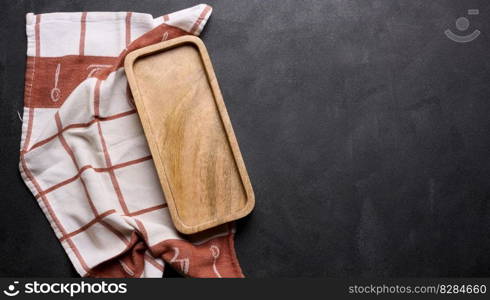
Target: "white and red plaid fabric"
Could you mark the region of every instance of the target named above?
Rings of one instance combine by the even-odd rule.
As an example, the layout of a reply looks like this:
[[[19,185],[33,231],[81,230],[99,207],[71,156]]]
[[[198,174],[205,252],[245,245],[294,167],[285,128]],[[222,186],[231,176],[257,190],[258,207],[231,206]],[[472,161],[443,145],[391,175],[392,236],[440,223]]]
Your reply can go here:
[[[24,108],[20,160],[20,169],[23,179],[34,195],[73,264],[81,276],[98,277],[162,277],[165,263],[169,263],[184,275],[195,277],[243,277],[235,255],[232,226],[228,224],[193,236],[182,236],[173,227],[141,125],[130,95],[123,67],[125,55],[135,49],[186,34],[199,35],[211,13],[210,6],[202,4],[157,18],[147,14],[126,12],[102,12],[27,14],[26,30],[28,42]]]

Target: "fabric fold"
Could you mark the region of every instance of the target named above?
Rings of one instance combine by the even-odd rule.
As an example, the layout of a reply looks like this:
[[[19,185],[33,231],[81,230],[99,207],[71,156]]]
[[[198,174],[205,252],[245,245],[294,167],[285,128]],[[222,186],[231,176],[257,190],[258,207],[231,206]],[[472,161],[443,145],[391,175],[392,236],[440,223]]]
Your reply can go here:
[[[26,17],[26,32],[28,41],[24,107],[19,168],[23,179],[37,200],[79,275],[89,277],[161,277],[167,263],[185,276],[198,277],[243,277],[235,252],[233,242],[234,229],[230,223],[193,236],[185,236],[178,233],[173,226],[136,110],[133,104],[123,67],[124,57],[132,50],[187,34],[200,35],[212,11],[210,6],[203,4],[155,18],[147,14],[128,12],[94,12],[35,14],[29,13]]]

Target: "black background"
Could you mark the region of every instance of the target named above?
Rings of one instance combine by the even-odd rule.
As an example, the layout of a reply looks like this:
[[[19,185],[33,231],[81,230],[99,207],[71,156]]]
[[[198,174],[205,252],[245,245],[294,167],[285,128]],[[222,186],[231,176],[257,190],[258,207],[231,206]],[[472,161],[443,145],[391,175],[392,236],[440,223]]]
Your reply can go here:
[[[236,246],[243,270],[250,277],[275,277],[318,276],[339,277],[490,276],[490,84],[490,3],[486,1],[364,0],[348,1],[223,0],[206,2],[215,8],[202,37],[209,50],[224,97],[255,191],[257,203],[253,214],[238,223]],[[18,171],[18,161],[21,123],[16,114],[22,112],[26,43],[24,14],[60,11],[137,11],[160,15],[197,4],[193,1],[165,0],[15,1],[0,2],[0,276],[77,276],[35,200],[23,183]],[[447,27],[456,32],[454,22],[471,8],[480,9],[480,16],[470,16],[470,31],[480,28],[482,35],[468,44],[459,44],[447,39],[443,32]]]

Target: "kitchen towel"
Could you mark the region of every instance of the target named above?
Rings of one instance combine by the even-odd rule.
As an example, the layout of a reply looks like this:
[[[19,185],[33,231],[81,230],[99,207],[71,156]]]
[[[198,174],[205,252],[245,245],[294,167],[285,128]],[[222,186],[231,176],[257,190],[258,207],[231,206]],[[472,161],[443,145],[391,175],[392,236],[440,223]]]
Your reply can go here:
[[[26,14],[26,29],[28,44],[20,160],[20,172],[25,182],[37,200],[78,273],[86,277],[161,277],[166,262],[184,275],[192,277],[243,277],[234,249],[232,224],[227,224],[195,235],[185,236],[178,233],[173,226],[139,119],[128,86],[123,66],[125,55],[132,50],[187,34],[199,35],[212,12],[211,6],[203,4],[155,18],[147,14],[127,12],[98,12]]]

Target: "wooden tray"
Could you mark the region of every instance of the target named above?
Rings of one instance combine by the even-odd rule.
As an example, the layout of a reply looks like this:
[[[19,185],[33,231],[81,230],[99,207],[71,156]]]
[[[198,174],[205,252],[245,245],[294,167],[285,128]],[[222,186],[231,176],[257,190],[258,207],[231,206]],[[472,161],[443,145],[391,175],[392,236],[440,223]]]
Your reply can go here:
[[[202,41],[195,36],[184,36],[140,49],[128,54],[125,60],[125,69],[130,86],[174,224],[179,231],[185,234],[195,233],[243,217],[252,211],[255,201],[253,191],[217,81],[208,53]]]

